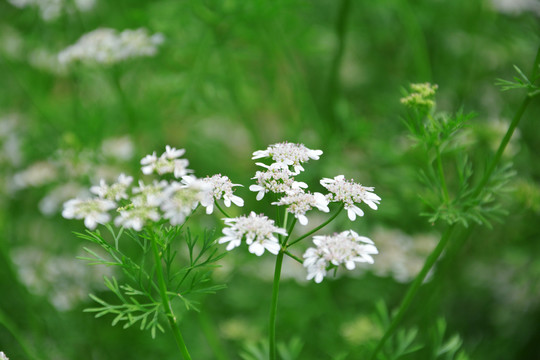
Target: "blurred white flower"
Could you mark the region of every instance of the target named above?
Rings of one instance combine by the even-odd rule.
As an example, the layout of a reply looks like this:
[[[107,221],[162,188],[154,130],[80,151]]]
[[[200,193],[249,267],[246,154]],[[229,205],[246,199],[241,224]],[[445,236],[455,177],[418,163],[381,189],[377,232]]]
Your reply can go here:
[[[128,199],[127,189],[131,184],[134,178],[121,173],[118,178],[117,182],[110,185],[107,185],[104,179],[101,179],[99,186],[92,186],[90,189],[91,192],[101,198],[114,201],[118,201],[122,199]]]
[[[329,212],[328,204],[329,202],[323,194],[317,192],[313,193],[305,192],[298,190],[296,191],[291,191],[281,198],[276,202],[272,203],[272,205],[287,206],[287,211],[295,215],[295,216],[302,225],[306,225],[309,223],[305,213],[315,207],[324,212]]]
[[[0,351],[0,360],[9,360],[9,358],[3,353],[5,352]]]
[[[13,178],[13,181],[15,189],[23,189],[29,187],[37,187],[51,182],[57,179],[58,175],[56,166],[52,163],[48,161],[41,161],[33,164],[24,170],[15,174]]]
[[[38,205],[40,211],[45,215],[52,215],[58,212],[62,208],[62,204],[68,200],[74,198],[86,198],[90,195],[87,188],[83,187],[80,183],[74,182],[69,182],[60,184],[48,192],[46,196],[41,199]]]
[[[150,206],[157,207],[161,204],[164,198],[164,190],[169,184],[167,181],[163,180],[160,181],[154,180],[152,184],[145,185],[143,181],[139,179],[139,186],[132,189],[133,194],[140,194],[142,197],[142,201]]]
[[[537,0],[491,0],[491,4],[496,11],[507,14],[514,15],[518,15],[521,13],[528,11],[535,13],[536,15],[540,15],[540,2]]]
[[[68,64],[78,61],[89,63],[96,63],[108,65],[116,63],[132,58],[156,55],[158,45],[162,44],[164,40],[163,35],[159,33],[149,36],[147,30],[142,28],[135,30],[125,30],[120,33],[114,29],[106,28],[99,28],[82,36],[75,44],[70,46],[58,54],[58,58],[61,63]]]
[[[169,173],[173,173],[175,178],[180,178],[192,172],[192,170],[188,169],[189,161],[186,159],[177,159],[185,153],[185,149],[179,149],[173,148],[167,145],[166,150],[158,159],[155,152],[144,157],[141,161],[142,168],[141,169],[144,174],[148,175],[155,172],[161,175]]]
[[[197,207],[201,203],[208,203],[212,196],[212,189],[210,184],[194,177],[195,176],[184,176],[182,183],[174,182],[169,185],[164,191],[164,199],[161,205],[161,209],[164,213],[164,218],[168,219],[171,225],[178,225],[183,224],[186,219]]]
[[[129,136],[124,136],[122,137],[108,138],[103,141],[101,146],[101,150],[104,156],[116,159],[120,161],[128,161],[132,159],[134,155],[134,146],[133,142]]]
[[[329,202],[343,202],[344,206],[348,213],[348,217],[352,221],[356,220],[356,216],[363,216],[364,212],[354,204],[364,202],[372,209],[376,210],[381,198],[371,191],[375,189],[372,187],[365,187],[350,180],[350,181],[345,180],[344,175],[340,175],[333,178],[335,179],[324,178],[320,181],[321,185],[331,192],[327,195]]]
[[[8,0],[12,5],[19,8],[32,7],[37,7],[43,20],[50,21],[57,19],[61,15],[63,11],[72,12],[71,6],[75,6],[75,11],[85,12],[91,10],[95,4],[95,0],[76,0],[72,1],[68,0]]]
[[[104,224],[108,222],[112,216],[107,212],[117,207],[113,201],[102,199],[89,199],[83,200],[78,198],[69,200],[64,204],[64,208],[62,214],[63,217],[69,219],[84,219],[84,223],[87,228],[91,230],[95,229],[98,224]]]
[[[303,265],[307,268],[308,273],[307,278],[309,280],[314,279],[316,283],[320,283],[326,275],[327,268],[332,265],[337,266],[344,264],[347,269],[351,270],[355,269],[357,263],[368,263],[372,264],[374,261],[371,255],[379,253],[377,249],[369,238],[359,235],[351,229],[332,236],[313,236],[313,242],[316,246],[307,249],[303,256],[305,260]]]
[[[161,217],[156,207],[148,203],[145,196],[140,195],[132,198],[132,202],[127,206],[118,209],[119,215],[115,218],[114,222],[116,226],[122,226],[125,228],[132,229],[136,231],[141,231],[144,224],[150,221],[159,221]]]
[[[203,181],[211,186],[212,196],[208,197],[200,204],[206,208],[206,214],[213,214],[214,204],[215,200],[219,200],[223,198],[224,205],[227,207],[230,207],[232,202],[233,203],[241,208],[244,204],[244,200],[238,196],[233,194],[233,186],[243,186],[238,184],[233,184],[227,176],[222,176],[221,174],[217,174],[210,177],[205,178],[201,180]]]
[[[288,166],[293,166],[294,170],[292,175],[297,175],[304,170],[301,164],[308,161],[310,159],[318,160],[320,156],[323,152],[320,150],[313,150],[309,149],[302,144],[297,144],[285,142],[271,145],[265,150],[254,151],[252,159],[271,157],[273,161],[284,164]]]
[[[67,70],[66,65],[59,62],[57,54],[48,50],[44,48],[38,48],[31,51],[27,59],[29,64],[33,67],[42,71],[56,75],[62,75],[66,74]]]
[[[270,166],[260,163],[256,164],[267,168],[267,171],[257,171],[255,175],[252,179],[256,180],[257,184],[251,185],[249,188],[250,191],[258,192],[256,199],[261,200],[267,192],[280,193],[285,193],[300,189],[301,188],[307,188],[307,184],[295,181],[292,175],[294,174],[289,170],[287,165],[283,163],[274,163]]]
[[[280,248],[279,241],[275,234],[286,236],[287,234],[286,230],[275,226],[274,221],[263,215],[258,215],[253,212],[248,216],[242,216],[234,218],[225,218],[224,221],[226,226],[223,231],[224,236],[217,241],[221,244],[228,243],[226,249],[230,250],[241,245],[243,239],[249,247],[249,252],[253,253],[260,257],[263,254],[265,249],[273,254],[278,255]]]

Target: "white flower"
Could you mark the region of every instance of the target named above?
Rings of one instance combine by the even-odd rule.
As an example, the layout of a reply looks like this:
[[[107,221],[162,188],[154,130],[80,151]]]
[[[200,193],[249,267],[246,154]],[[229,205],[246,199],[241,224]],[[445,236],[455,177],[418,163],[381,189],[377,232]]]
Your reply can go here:
[[[3,353],[5,352],[0,351],[0,360],[9,360],[9,358]]]
[[[271,145],[265,150],[254,151],[252,159],[256,159],[268,157],[271,157],[273,161],[295,167],[292,175],[296,175],[305,169],[300,165],[310,159],[318,160],[320,156],[323,152],[320,150],[313,150],[309,149],[302,144],[297,144],[284,142]]]
[[[364,212],[354,204],[364,202],[372,209],[376,210],[381,198],[371,191],[375,189],[372,187],[365,187],[350,180],[350,181],[345,180],[344,175],[340,175],[333,178],[335,179],[323,178],[320,182],[331,194],[327,195],[329,202],[344,202],[344,207],[348,212],[348,216],[351,221],[355,220],[357,216],[363,216]]]
[[[308,270],[307,280],[315,279],[315,283],[320,283],[326,274],[327,266],[339,266],[343,263],[348,270],[352,270],[356,267],[355,263],[368,263],[372,264],[374,261],[371,255],[379,253],[377,249],[369,238],[359,235],[351,229],[332,236],[313,236],[313,242],[316,246],[307,249],[303,256],[305,260],[303,264]]]
[[[223,228],[223,236],[217,241],[221,244],[228,243],[226,250],[231,250],[241,244],[243,239],[249,247],[249,252],[253,253],[260,257],[263,254],[265,249],[273,254],[277,255],[280,250],[280,246],[279,241],[275,234],[286,236],[287,234],[286,230],[275,226],[274,221],[263,215],[258,215],[253,212],[248,216],[242,216],[234,218],[228,218],[223,220],[228,227]]]
[[[208,203],[212,196],[210,184],[203,181],[192,176],[186,176],[182,178],[182,183],[174,182],[169,185],[164,191],[164,200],[161,205],[161,209],[164,213],[164,218],[169,219],[169,222],[173,225],[181,225],[185,220],[197,207],[201,203]]]
[[[305,213],[315,207],[324,212],[329,212],[328,204],[329,202],[323,194],[317,192],[312,194],[301,191],[296,191],[288,193],[277,202],[271,204],[280,206],[283,205],[287,206],[287,211],[295,215],[295,216],[302,225],[307,225],[308,221]]]
[[[119,214],[114,221],[116,226],[122,226],[125,228],[132,229],[136,231],[141,231],[144,224],[148,221],[159,221],[161,217],[156,207],[148,203],[144,195],[140,195],[133,198],[131,204],[125,207],[118,209]]]
[[[288,166],[282,163],[275,163],[269,166],[259,163],[256,164],[267,168],[267,171],[257,171],[255,175],[252,179],[256,179],[257,183],[249,187],[250,191],[258,192],[256,199],[261,200],[267,192],[281,193],[285,193],[297,190],[301,188],[307,188],[307,184],[295,181],[292,176],[293,174],[288,168]]]
[[[21,189],[29,187],[38,187],[46,184],[56,180],[58,176],[58,172],[56,166],[52,163],[48,161],[42,161],[31,164],[27,169],[17,173],[13,176],[13,181],[15,189]]]
[[[145,185],[143,181],[139,179],[139,186],[132,189],[133,194],[139,194],[142,196],[145,203],[151,206],[158,207],[162,202],[165,196],[164,191],[169,184],[167,181],[163,180],[160,181],[154,180],[152,184]]]
[[[46,21],[51,21],[57,19],[64,11],[73,12],[74,9],[77,12],[85,12],[91,10],[95,4],[95,0],[77,0],[73,1],[61,0],[8,0],[14,7],[22,8],[30,6],[38,8],[42,19]],[[75,9],[71,8],[75,7]]]
[[[101,149],[102,153],[107,157],[116,159],[120,161],[128,161],[132,159],[134,154],[134,146],[133,142],[129,136],[122,136],[124,137],[110,138],[106,139],[102,142]]]
[[[145,29],[129,30],[125,30],[120,33],[113,29],[107,28],[99,28],[82,36],[77,42],[59,53],[58,58],[61,63],[69,64],[78,61],[89,63],[96,63],[109,65],[123,61],[132,58],[146,56],[154,56],[157,52],[157,46],[161,44],[164,40],[163,35],[157,34],[149,36]]]
[[[227,176],[222,176],[221,174],[217,174],[201,180],[203,181],[211,186],[211,194],[212,196],[201,202],[201,205],[205,207],[207,214],[212,214],[215,200],[219,200],[223,198],[223,201],[226,207],[230,207],[232,202],[233,203],[241,208],[244,204],[244,200],[238,196],[233,194],[233,186],[243,186],[241,185],[232,183]]]
[[[145,156],[141,161],[142,168],[142,172],[147,175],[155,171],[160,175],[169,173],[173,173],[175,178],[180,178],[192,172],[192,170],[186,168],[190,162],[186,159],[177,159],[185,153],[185,149],[176,149],[166,145],[166,150],[158,159],[155,152],[153,154]]]
[[[132,184],[133,178],[122,173],[119,176],[117,182],[111,185],[107,185],[104,179],[101,179],[99,186],[91,186],[90,191],[99,197],[105,199],[118,201],[122,199],[128,199],[127,189]]]
[[[72,199],[64,203],[64,208],[62,214],[63,217],[69,219],[80,219],[84,218],[84,223],[87,228],[91,230],[95,229],[98,223],[101,224],[107,223],[110,219],[110,215],[108,211],[113,209],[117,206],[114,202],[109,200],[95,198],[97,199],[89,199],[85,200],[79,199]]]

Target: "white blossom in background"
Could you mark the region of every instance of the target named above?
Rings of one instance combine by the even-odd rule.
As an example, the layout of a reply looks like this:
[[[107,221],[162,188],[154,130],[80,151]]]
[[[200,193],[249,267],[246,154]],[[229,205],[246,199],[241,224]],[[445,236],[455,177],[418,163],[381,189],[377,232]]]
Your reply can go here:
[[[5,352],[0,351],[0,360],[9,360],[9,358],[3,353]]]
[[[40,161],[35,163],[34,163],[25,169],[17,173],[13,177],[13,182],[15,189],[22,189],[30,187],[36,187],[44,185],[54,181],[58,178],[58,173],[57,168],[52,162],[48,161]]]
[[[329,212],[328,204],[329,202],[323,194],[316,192],[312,194],[312,193],[300,191],[292,191],[280,198],[278,202],[273,202],[272,205],[287,206],[287,211],[293,214],[298,220],[300,224],[305,225],[309,223],[305,213],[315,207],[324,212]]]
[[[207,214],[212,214],[214,209],[214,204],[216,200],[223,199],[224,205],[229,208],[233,202],[237,206],[242,207],[244,204],[244,200],[238,196],[233,194],[233,186],[243,186],[238,184],[233,184],[227,176],[222,176],[221,174],[217,174],[210,177],[205,178],[201,180],[208,184],[211,188],[211,195],[201,202],[201,205],[205,207]]]
[[[357,263],[375,263],[371,255],[377,254],[378,251],[374,244],[369,238],[359,235],[351,229],[332,236],[321,235],[313,237],[313,242],[316,247],[308,248],[304,254],[304,266],[308,271],[307,280],[314,279],[316,283],[320,283],[326,275],[328,266],[339,266],[343,263],[348,270],[354,270]]]
[[[348,217],[352,221],[356,220],[356,216],[363,216],[364,212],[354,203],[365,203],[374,210],[376,210],[381,198],[374,193],[373,194],[374,187],[365,187],[352,181],[345,180],[344,175],[339,175],[332,179],[324,178],[320,181],[321,185],[331,192],[327,195],[329,202],[342,202],[348,213]]]
[[[293,166],[294,170],[291,174],[296,175],[305,170],[304,169],[301,164],[308,161],[310,159],[318,160],[320,156],[323,152],[320,150],[313,150],[309,149],[302,144],[297,144],[285,142],[271,145],[265,150],[254,151],[252,159],[257,159],[271,157],[274,162],[284,164],[288,166]]]
[[[67,68],[64,64],[59,62],[57,53],[44,48],[38,48],[31,51],[27,58],[28,63],[33,67],[37,69],[51,74],[58,75],[63,75],[67,73]]]
[[[287,236],[287,231],[274,225],[274,221],[263,215],[258,215],[253,212],[248,216],[242,216],[234,218],[225,218],[224,221],[226,226],[223,231],[224,236],[217,241],[221,244],[227,243],[226,249],[230,250],[241,245],[243,239],[249,247],[249,251],[260,257],[266,250],[273,254],[278,255],[280,248],[279,240],[276,235]]]
[[[256,164],[267,168],[267,171],[257,171],[255,175],[252,179],[256,179],[256,184],[250,186],[249,190],[258,193],[256,197],[257,200],[261,200],[267,192],[280,193],[286,193],[303,188],[307,188],[307,184],[293,180],[293,173],[289,170],[287,165],[283,163],[274,163],[270,166],[260,163],[256,163]]]
[[[540,15],[540,1],[536,0],[490,0],[491,4],[496,11],[506,14],[513,15],[518,15],[524,12],[533,12],[536,16]]]
[[[75,11],[86,12],[92,9],[95,5],[95,0],[8,0],[12,5],[19,8],[32,7],[38,8],[42,19],[46,21],[51,21],[59,18],[64,11],[69,12]],[[71,9],[73,5],[76,9]]]
[[[173,225],[179,225],[184,223],[186,219],[197,207],[201,203],[208,203],[212,197],[212,189],[210,184],[193,176],[186,176],[182,179],[182,183],[174,182],[169,185],[164,191],[163,201],[161,205],[161,209],[164,213],[163,218],[168,219],[172,226]]]
[[[145,196],[140,195],[132,198],[132,203],[117,210],[119,214],[115,219],[114,222],[116,226],[122,226],[125,228],[132,229],[136,231],[141,231],[144,225],[149,221],[159,221],[161,218],[158,208],[147,203]]]
[[[150,36],[146,29],[125,30],[120,33],[116,30],[108,28],[99,28],[82,36],[77,42],[59,53],[58,58],[61,63],[70,64],[79,61],[86,63],[95,63],[109,65],[133,58],[155,56],[159,45],[163,43],[164,39],[163,35],[159,33]]]
[[[66,182],[58,185],[51,190],[39,201],[38,206],[42,214],[49,216],[56,214],[60,210],[62,209],[62,205],[68,200],[74,198],[87,198],[91,196],[88,189],[77,182]]]
[[[64,208],[62,212],[62,217],[69,219],[84,219],[84,223],[87,228],[91,230],[95,229],[98,224],[104,224],[111,220],[111,215],[107,212],[115,208],[117,204],[112,201],[104,199],[88,199],[84,200],[78,198],[69,200],[64,204]]]
[[[92,186],[89,191],[101,198],[114,201],[119,201],[122,199],[128,199],[127,189],[131,184],[134,178],[121,173],[118,178],[116,182],[108,186],[104,179],[100,179],[100,184],[97,186]]]
[[[21,148],[21,138],[19,135],[19,128],[22,126],[18,115],[14,114],[9,114],[0,118],[0,166],[5,167],[7,165],[13,167],[17,167],[21,165],[23,158]]]
[[[135,147],[132,140],[129,136],[124,136],[120,137],[108,138],[103,141],[101,146],[101,150],[104,156],[109,158],[116,159],[120,161],[128,161],[132,159],[134,155],[135,151]]]
[[[148,175],[154,172],[160,175],[171,173],[174,174],[174,178],[180,178],[193,172],[193,171],[187,168],[190,162],[186,159],[179,159],[185,152],[185,150],[173,148],[168,145],[166,147],[166,151],[158,158],[155,152],[144,157],[141,161],[142,168],[141,169],[144,174]]]

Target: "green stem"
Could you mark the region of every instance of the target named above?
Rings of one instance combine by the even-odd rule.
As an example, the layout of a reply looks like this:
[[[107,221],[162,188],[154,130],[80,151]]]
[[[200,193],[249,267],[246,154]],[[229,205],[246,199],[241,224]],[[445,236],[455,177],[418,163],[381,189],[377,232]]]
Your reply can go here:
[[[164,311],[176,342],[184,360],[191,360],[191,357],[184,342],[183,337],[176,321],[176,318],[173,312],[170,300],[167,294],[166,286],[161,259],[157,244],[157,241],[154,234],[152,234],[152,246],[159,286],[160,294]]]
[[[344,204],[342,204],[336,213],[326,221],[312,230],[298,238],[293,241],[287,246],[286,245],[285,249],[292,246],[293,245],[307,237],[318,231],[327,225],[336,218],[343,209],[344,208]]]
[[[0,307],[0,323],[12,334],[13,338],[17,341],[24,352],[29,359],[34,360],[38,360],[39,358],[26,341],[24,336],[22,336],[16,325],[10,320]]]
[[[397,313],[393,318],[390,325],[379,342],[370,359],[375,360],[378,353],[382,348],[388,339],[396,329],[405,314],[418,290],[421,285],[443,251],[456,227],[456,224],[452,225],[444,232],[440,241],[436,247],[426,260],[423,267],[409,288],[404,298],[401,303]]]
[[[303,264],[303,260],[300,258],[296,256],[290,252],[288,251],[284,251],[284,255],[285,254],[295,260],[301,264]]]
[[[230,217],[223,209],[218,203],[216,200],[214,203],[218,209],[225,217],[230,218]]]
[[[440,180],[443,191],[443,195],[445,203],[448,204],[449,202],[449,196],[447,187],[445,179],[444,171],[443,169],[441,156],[439,146],[438,144],[436,147],[436,154],[437,166]]]
[[[284,251],[280,251],[277,256],[276,261],[274,275],[272,295],[272,300],[270,313],[269,328],[269,360],[276,360],[276,326],[277,308],[279,288]]]
[[[351,0],[342,0],[338,12],[338,16],[335,25],[335,30],[338,41],[337,48],[332,59],[326,88],[325,99],[326,106],[325,111],[330,122],[335,126],[336,118],[334,108],[340,85],[339,82],[339,70],[340,70],[346,43],[346,36],[348,21],[350,17],[352,3]]]

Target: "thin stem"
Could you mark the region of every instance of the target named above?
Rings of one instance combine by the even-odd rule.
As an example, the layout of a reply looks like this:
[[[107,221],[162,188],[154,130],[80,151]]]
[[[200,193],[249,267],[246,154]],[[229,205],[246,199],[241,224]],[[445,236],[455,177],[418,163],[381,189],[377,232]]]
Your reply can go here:
[[[301,264],[303,264],[303,260],[300,258],[296,256],[290,252],[286,250],[285,252],[284,250],[284,254],[285,254],[295,260]]]
[[[218,209],[225,217],[230,218],[230,217],[223,209],[218,203],[216,200],[214,203]]]
[[[22,336],[19,330],[16,325],[12,322],[2,310],[0,307],[0,323],[12,334],[13,338],[17,341],[24,352],[29,359],[34,360],[38,360],[39,358],[26,341],[24,336]]]
[[[272,300],[270,312],[269,327],[269,360],[276,360],[276,326],[277,308],[279,288],[284,251],[280,251],[277,256],[276,261],[274,275],[272,295]]]
[[[440,180],[443,191],[443,195],[445,203],[448,204],[449,202],[449,196],[447,187],[445,179],[444,171],[443,169],[441,156],[439,147],[437,144],[436,149],[436,154],[437,166]]]
[[[326,221],[312,230],[291,242],[286,248],[288,248],[307,237],[318,231],[327,225],[336,218],[343,209],[344,208],[344,204],[342,204],[336,213]]]
[[[440,241],[436,247],[426,260],[423,267],[409,288],[404,298],[401,303],[397,313],[393,319],[390,325],[379,342],[370,359],[375,360],[378,353],[382,348],[388,339],[396,329],[405,314],[418,290],[421,285],[443,251],[456,227],[455,223],[445,230]]]
[[[172,309],[170,300],[167,294],[167,290],[163,270],[160,254],[157,245],[157,241],[153,232],[151,240],[159,286],[160,294],[164,311],[168,321],[174,337],[184,360],[191,360],[191,357],[184,342],[183,337],[176,321],[176,318]]]

